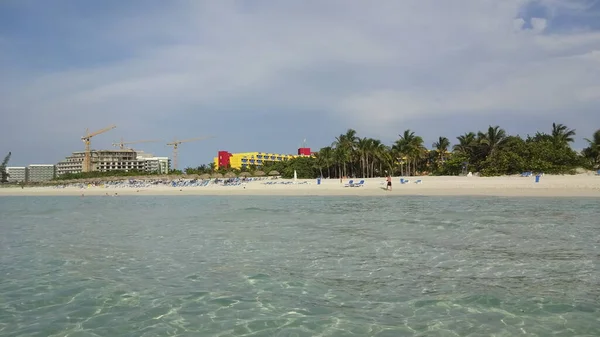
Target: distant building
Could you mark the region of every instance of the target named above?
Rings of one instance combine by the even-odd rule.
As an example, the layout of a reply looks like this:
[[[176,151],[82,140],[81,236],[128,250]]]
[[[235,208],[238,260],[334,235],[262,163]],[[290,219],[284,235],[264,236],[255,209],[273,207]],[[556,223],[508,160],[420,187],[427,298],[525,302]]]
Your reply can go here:
[[[43,182],[53,180],[56,176],[56,166],[48,164],[49,165],[41,164],[32,164],[27,167],[27,182]]]
[[[144,171],[149,172],[155,172],[161,174],[168,174],[170,170],[171,160],[167,157],[156,157],[151,154],[145,153],[138,150],[136,159],[144,162]]]
[[[167,157],[154,157],[153,155],[144,153],[142,151],[126,150],[93,150],[91,153],[92,171],[106,172],[113,171],[128,171],[157,172],[163,174],[169,173],[170,168],[170,159]],[[83,164],[85,151],[73,152],[73,154],[57,164],[57,175],[61,175],[69,173],[81,173],[83,169]]]
[[[219,151],[217,157],[214,158],[214,163],[216,168],[225,168],[230,167],[234,169],[241,169],[253,166],[260,168],[264,163],[271,162],[287,161],[294,158],[305,156],[312,156],[310,148],[298,148],[298,155],[288,154],[281,154],[262,152],[230,153],[226,151]]]
[[[28,171],[26,167],[8,167],[7,166],[6,171],[9,175],[8,180],[9,183],[13,183],[26,182],[27,180],[27,171]]]

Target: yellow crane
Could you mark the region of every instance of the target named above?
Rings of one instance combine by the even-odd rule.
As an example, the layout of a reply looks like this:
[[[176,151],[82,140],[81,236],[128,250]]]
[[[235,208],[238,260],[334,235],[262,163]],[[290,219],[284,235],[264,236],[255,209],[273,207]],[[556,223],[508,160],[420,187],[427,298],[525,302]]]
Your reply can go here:
[[[116,128],[116,125],[112,125],[110,126],[92,133],[89,133],[89,129],[86,129],[86,135],[81,137],[82,140],[85,144],[85,151],[83,164],[82,168],[82,172],[88,172],[92,171],[91,155],[90,142],[91,138],[98,135],[106,132],[112,129]]]
[[[175,170],[177,169],[178,157],[178,147],[180,144],[195,141],[205,140],[207,139],[214,138],[214,136],[209,136],[205,137],[202,137],[194,138],[183,140],[178,141],[176,140],[166,144],[169,146],[173,146],[173,169]]]
[[[159,140],[143,140],[127,142],[124,142],[122,138],[121,137],[121,142],[117,143],[113,143],[112,146],[117,147],[118,147],[122,150],[125,149],[125,145],[135,144],[142,143],[159,142]],[[129,148],[127,149],[132,149],[130,148]]]

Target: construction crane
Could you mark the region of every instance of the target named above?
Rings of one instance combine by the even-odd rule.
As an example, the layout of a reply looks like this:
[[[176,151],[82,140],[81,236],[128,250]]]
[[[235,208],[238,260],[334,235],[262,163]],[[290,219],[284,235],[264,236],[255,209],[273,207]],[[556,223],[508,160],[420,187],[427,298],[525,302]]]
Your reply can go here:
[[[82,168],[82,172],[92,172],[91,152],[90,145],[91,138],[98,135],[106,132],[112,129],[116,128],[116,125],[112,125],[110,126],[92,133],[89,133],[89,129],[86,129],[86,135],[81,137],[82,140],[85,144],[85,151],[83,164]]]
[[[207,139],[214,138],[214,136],[208,136],[206,137],[202,137],[189,139],[178,141],[176,140],[166,144],[169,146],[173,146],[173,169],[175,170],[177,169],[178,157],[178,147],[180,144],[195,141],[205,140]]]
[[[159,140],[143,140],[127,142],[124,142],[122,138],[121,137],[121,142],[117,143],[113,143],[112,146],[117,147],[118,147],[122,150],[125,149],[125,145],[135,144],[142,143],[159,142]],[[127,149],[132,149],[130,148],[129,148]]]

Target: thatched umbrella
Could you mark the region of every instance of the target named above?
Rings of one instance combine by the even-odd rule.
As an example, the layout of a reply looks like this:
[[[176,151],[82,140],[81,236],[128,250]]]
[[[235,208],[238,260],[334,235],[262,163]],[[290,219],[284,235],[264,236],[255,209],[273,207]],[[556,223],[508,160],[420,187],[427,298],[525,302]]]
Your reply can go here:
[[[268,174],[271,176],[279,176],[280,174],[278,171],[274,170],[270,171]]]
[[[210,174],[202,174],[198,177],[201,179],[209,179],[211,177]]]
[[[237,175],[233,172],[227,172],[224,176],[227,178],[235,178],[236,176]]]
[[[241,177],[248,177],[252,175],[248,172],[242,172],[238,175]]]
[[[254,174],[254,176],[261,177],[259,176],[264,176],[266,175],[265,172],[258,170],[260,171],[255,171]]]
[[[220,173],[214,173],[210,176],[213,178],[221,178],[224,176]]]

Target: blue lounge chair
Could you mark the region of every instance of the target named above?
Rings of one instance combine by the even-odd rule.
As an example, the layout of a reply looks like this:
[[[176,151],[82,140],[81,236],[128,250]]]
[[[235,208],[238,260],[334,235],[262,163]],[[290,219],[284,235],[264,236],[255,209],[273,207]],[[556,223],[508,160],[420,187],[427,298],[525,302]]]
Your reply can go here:
[[[347,184],[345,184],[345,187],[353,187],[354,185],[353,180],[349,180]]]
[[[365,181],[363,180],[359,180],[361,181],[356,184],[353,184],[352,188],[353,187],[359,187],[364,186]]]

